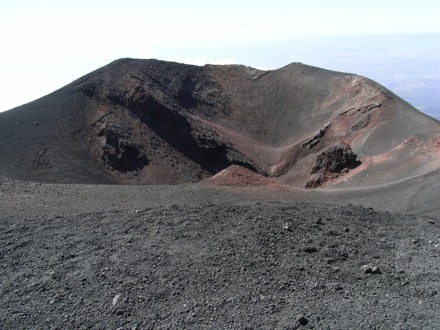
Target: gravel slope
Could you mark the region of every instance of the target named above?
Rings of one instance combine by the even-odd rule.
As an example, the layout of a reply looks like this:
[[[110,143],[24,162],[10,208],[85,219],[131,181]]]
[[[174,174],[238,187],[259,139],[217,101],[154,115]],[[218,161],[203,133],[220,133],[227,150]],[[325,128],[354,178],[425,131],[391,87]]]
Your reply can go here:
[[[45,213],[27,206],[19,212],[5,207],[1,219],[0,323],[3,329],[295,329],[435,329],[440,322],[440,301],[438,293],[440,228],[438,221],[428,217],[381,212],[358,206],[342,206],[296,202],[263,202],[219,192],[194,188],[166,193],[158,188],[149,205],[141,208],[125,207],[124,198],[112,201],[115,208],[102,211],[95,210],[106,206],[107,200],[94,197],[81,208],[75,206],[73,193],[72,203]],[[60,186],[40,185],[38,189],[46,189],[47,196],[54,196]],[[1,186],[3,192],[16,186],[6,179]],[[29,189],[31,184],[22,183],[21,189]]]

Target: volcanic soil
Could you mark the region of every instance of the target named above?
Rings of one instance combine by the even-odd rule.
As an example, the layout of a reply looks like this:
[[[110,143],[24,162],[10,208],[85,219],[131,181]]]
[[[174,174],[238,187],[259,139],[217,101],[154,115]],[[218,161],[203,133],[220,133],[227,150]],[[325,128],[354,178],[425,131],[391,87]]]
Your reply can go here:
[[[351,205],[332,205],[294,200],[271,201],[246,194],[201,186],[111,186],[39,184],[3,179],[1,183],[2,205],[1,238],[1,283],[0,318],[3,329],[31,328],[36,329],[259,329],[435,329],[439,323],[440,227],[437,219],[424,216],[375,211],[371,208]]]
[[[436,329],[440,323],[440,262],[440,209],[439,205],[440,123],[422,114],[382,86],[362,77],[310,67],[297,63],[272,71],[263,71],[243,66],[192,66],[153,60],[122,59],[109,64],[38,100],[0,114],[0,323],[2,329]]]

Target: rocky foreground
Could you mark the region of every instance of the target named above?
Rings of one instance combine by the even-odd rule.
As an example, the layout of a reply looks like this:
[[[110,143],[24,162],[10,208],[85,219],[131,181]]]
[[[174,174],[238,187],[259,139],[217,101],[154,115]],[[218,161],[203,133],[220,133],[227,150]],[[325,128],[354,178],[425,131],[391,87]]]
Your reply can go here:
[[[127,187],[121,187],[121,200],[114,200],[114,209],[98,211],[100,204],[89,192],[92,202],[85,202],[82,209],[66,205],[43,213],[36,204],[34,213],[23,197],[32,184],[21,183],[21,195],[12,194],[1,218],[0,323],[4,329],[305,329],[435,329],[440,324],[438,281],[440,274],[440,227],[437,220],[427,217],[374,211],[370,208],[350,205],[340,206],[299,202],[264,202],[251,198],[239,197],[217,191],[180,187],[180,198],[169,199],[158,187],[145,188],[137,194],[146,201],[143,207],[135,208],[124,202]],[[32,188],[45,190],[47,204],[55,194],[57,186],[36,185]],[[2,181],[2,192],[12,188],[14,182]],[[20,211],[10,212],[15,206],[28,205]]]

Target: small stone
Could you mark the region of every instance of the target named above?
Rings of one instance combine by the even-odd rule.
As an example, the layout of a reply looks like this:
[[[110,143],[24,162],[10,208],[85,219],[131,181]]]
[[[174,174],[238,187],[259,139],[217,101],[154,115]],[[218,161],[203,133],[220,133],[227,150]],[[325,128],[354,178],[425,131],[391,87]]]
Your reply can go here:
[[[334,287],[335,291],[339,291],[343,290],[343,286],[342,286],[338,283],[334,285]]]
[[[304,315],[300,315],[297,320],[298,323],[302,326],[306,326],[309,322],[309,321]]]
[[[118,294],[116,294],[113,299],[112,301],[112,305],[115,306],[117,303],[120,297],[120,295]]]
[[[318,249],[315,247],[306,247],[304,250],[304,252],[309,253],[314,253],[318,252]]]
[[[367,265],[363,265],[361,268],[362,271],[366,274],[381,274],[381,271],[377,266],[369,264]]]
[[[291,226],[289,223],[284,223],[283,225],[283,229],[288,231],[292,231]]]
[[[57,302],[59,298],[59,295],[57,295],[53,296],[51,299],[50,297],[49,304],[53,304]]]

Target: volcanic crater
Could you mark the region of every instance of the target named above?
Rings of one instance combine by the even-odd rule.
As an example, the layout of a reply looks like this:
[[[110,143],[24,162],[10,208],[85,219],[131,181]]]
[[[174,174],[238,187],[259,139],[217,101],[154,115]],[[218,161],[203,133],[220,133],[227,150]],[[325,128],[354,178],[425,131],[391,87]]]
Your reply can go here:
[[[293,63],[277,70],[265,71],[239,65],[206,65],[202,67],[155,60],[122,59],[113,62],[40,99],[0,115],[1,152],[0,175],[25,180],[59,183],[168,184],[194,183],[205,180],[233,165],[248,169],[270,181],[289,186],[311,188],[341,186],[349,176],[350,186],[362,187],[375,183],[390,183],[401,175],[381,175],[389,161],[388,156],[393,149],[393,163],[400,163],[394,170],[408,177],[418,176],[432,170],[439,161],[439,154],[433,150],[428,158],[418,154],[431,165],[421,171],[418,160],[410,162],[400,161],[407,153],[402,146],[417,136],[424,136],[412,148],[427,149],[426,138],[438,142],[439,122],[422,114],[385,88],[366,78],[351,74],[334,72],[297,63]],[[355,159],[348,165],[329,175],[321,175],[317,180],[316,163],[341,144],[347,147]],[[375,179],[370,182],[362,178],[374,174]],[[356,167],[356,173],[348,174]]]

